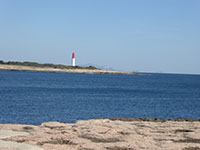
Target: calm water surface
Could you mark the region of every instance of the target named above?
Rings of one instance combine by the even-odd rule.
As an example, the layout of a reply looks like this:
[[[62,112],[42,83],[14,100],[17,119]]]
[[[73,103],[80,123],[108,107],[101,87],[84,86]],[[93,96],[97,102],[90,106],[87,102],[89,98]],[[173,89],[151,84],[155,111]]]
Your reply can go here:
[[[51,121],[68,122],[74,122],[78,120],[83,120],[97,118],[117,118],[121,117],[128,118],[157,118],[164,119],[189,118],[200,119],[200,75],[182,75],[156,74],[139,76],[123,75],[104,75],[82,74],[47,73],[33,72],[4,71],[0,71],[0,123],[14,123],[39,125],[43,122]]]

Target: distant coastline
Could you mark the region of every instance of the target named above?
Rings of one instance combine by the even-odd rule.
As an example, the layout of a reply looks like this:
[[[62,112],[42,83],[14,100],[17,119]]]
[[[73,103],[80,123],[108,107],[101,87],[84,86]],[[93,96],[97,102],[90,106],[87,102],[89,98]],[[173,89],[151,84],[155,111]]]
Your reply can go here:
[[[34,62],[12,62],[14,61],[5,62],[0,60],[0,70],[17,71],[21,71],[38,72],[50,72],[67,73],[74,73],[91,74],[115,74],[132,75],[140,75],[139,73],[135,73],[125,72],[116,71],[102,70],[97,68],[93,66],[84,67],[78,66],[73,67],[73,66],[60,65],[52,64],[41,64]]]

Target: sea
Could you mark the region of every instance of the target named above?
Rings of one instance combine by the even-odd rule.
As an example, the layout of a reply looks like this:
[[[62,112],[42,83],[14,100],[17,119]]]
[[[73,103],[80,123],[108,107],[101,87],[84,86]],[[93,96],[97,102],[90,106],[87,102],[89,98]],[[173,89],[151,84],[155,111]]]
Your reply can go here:
[[[167,74],[159,74],[131,75],[91,74],[52,73],[42,72],[31,72],[9,71],[0,71],[0,124],[24,124],[39,125],[44,122],[55,121],[66,123],[73,123],[79,120],[84,120],[100,118],[147,118],[170,119],[186,118],[193,119],[200,119],[200,75]]]

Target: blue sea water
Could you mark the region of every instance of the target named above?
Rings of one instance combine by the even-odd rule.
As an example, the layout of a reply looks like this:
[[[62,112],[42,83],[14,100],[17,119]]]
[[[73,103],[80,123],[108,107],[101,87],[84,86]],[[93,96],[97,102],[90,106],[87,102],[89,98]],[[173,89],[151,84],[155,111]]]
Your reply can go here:
[[[84,74],[75,74],[53,73],[8,71],[0,71],[0,123],[6,123],[29,124],[38,125],[44,122],[51,121],[55,121],[71,123],[80,120],[84,120],[98,118],[149,118],[170,119],[183,118],[200,119],[200,75],[187,75],[165,74],[156,74],[135,76],[131,75],[106,75]]]

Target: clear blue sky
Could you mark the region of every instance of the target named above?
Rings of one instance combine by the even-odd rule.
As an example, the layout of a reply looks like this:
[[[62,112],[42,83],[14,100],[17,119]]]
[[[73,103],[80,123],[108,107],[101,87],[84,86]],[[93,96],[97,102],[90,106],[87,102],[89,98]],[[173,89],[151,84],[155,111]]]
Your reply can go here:
[[[100,66],[110,67],[117,70],[128,71],[162,72],[175,73],[191,73],[200,74],[200,0],[106,0],[0,0],[0,60],[9,61],[33,61],[43,63],[65,64],[70,65],[71,61],[71,55],[73,51],[76,53],[76,60],[78,65],[93,64]]]

